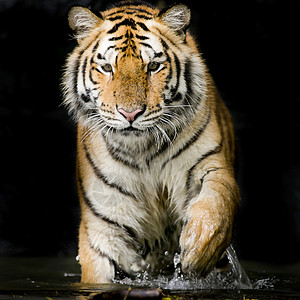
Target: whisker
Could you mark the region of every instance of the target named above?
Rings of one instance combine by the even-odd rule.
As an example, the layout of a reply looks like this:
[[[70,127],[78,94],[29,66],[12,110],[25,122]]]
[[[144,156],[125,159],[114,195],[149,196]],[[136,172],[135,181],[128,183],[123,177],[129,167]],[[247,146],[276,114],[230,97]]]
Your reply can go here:
[[[173,139],[172,138],[172,143],[173,143],[177,136],[178,132],[177,133],[177,129],[176,127],[172,121],[162,117],[160,117],[160,120],[169,125],[174,129],[174,134],[175,132]]]
[[[147,129],[152,133],[157,144],[157,145],[161,145],[162,143],[160,135],[159,136],[158,132],[155,127],[151,127]]]
[[[169,113],[169,111],[164,113],[164,116],[167,117],[168,121],[172,122],[172,124],[176,127],[176,131],[178,128],[182,128],[186,126],[186,123],[184,118],[178,114],[171,111]],[[176,123],[173,123],[174,122]]]
[[[167,134],[164,129],[163,129],[157,124],[154,125],[160,130],[160,131],[166,139],[166,141],[168,141],[171,146],[172,144],[172,142],[170,138]]]
[[[105,136],[106,140],[108,137],[108,135],[110,131],[112,128],[112,126],[106,125],[108,128],[108,129],[104,136]]]
[[[84,134],[82,138],[82,142],[83,141],[88,137],[92,138],[91,139],[95,137],[95,135],[99,129],[99,127],[101,131],[102,130],[101,128],[103,125],[103,120],[99,119],[95,120],[97,121],[93,121],[92,125],[90,125],[88,129]],[[86,120],[86,122],[85,121],[84,126],[88,126],[87,125],[86,123],[91,123],[91,119],[93,118],[88,119],[90,120]]]
[[[188,94],[186,94],[186,98],[185,98],[188,103],[190,106],[193,113],[194,115],[196,112],[196,108],[193,106],[191,104],[189,100],[193,101],[191,102],[196,101]]]
[[[164,107],[169,108],[178,108],[191,107],[191,105],[189,104],[187,105],[164,105]]]

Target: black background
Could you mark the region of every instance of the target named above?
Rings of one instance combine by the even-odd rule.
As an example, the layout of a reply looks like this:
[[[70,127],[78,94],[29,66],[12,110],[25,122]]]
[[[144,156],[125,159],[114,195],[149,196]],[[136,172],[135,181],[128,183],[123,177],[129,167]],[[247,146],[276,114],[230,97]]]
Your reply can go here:
[[[234,242],[240,258],[278,263],[292,262],[300,259],[300,169],[299,144],[300,112],[299,69],[300,1],[253,0],[249,1],[206,0],[202,1],[179,1],[190,6],[192,10],[192,22],[191,31],[196,34],[202,53],[222,95],[234,118],[239,148],[239,183],[243,200],[236,224]],[[0,255],[75,255],[77,250],[78,223],[80,218],[75,181],[76,133],[75,126],[61,105],[60,79],[66,55],[76,46],[67,23],[67,11],[71,5],[78,4],[103,10],[110,1],[93,1],[39,0],[23,1],[1,0],[0,5]],[[173,1],[160,1],[169,6]]]

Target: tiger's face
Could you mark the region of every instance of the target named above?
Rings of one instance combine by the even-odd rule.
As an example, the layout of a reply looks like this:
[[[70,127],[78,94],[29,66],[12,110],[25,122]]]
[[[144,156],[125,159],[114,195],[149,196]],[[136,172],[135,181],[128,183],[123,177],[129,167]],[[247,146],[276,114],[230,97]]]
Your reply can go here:
[[[156,136],[160,135],[169,140],[173,139],[178,131],[189,119],[199,101],[199,96],[202,88],[199,84],[199,78],[204,77],[204,68],[199,57],[189,44],[186,29],[190,21],[190,11],[185,5],[177,5],[165,12],[149,7],[135,5],[131,2],[103,12],[99,18],[86,8],[74,7],[69,14],[69,24],[76,33],[79,45],[69,57],[64,78],[64,82],[66,98],[65,102],[80,123],[104,133],[129,134],[151,133]],[[197,84],[193,86],[193,78]]]
[[[99,104],[99,113],[104,122],[109,126],[120,130],[129,129],[144,130],[151,126],[161,118],[163,113],[164,99],[166,99],[168,88],[166,84],[171,67],[170,60],[164,52],[165,51],[155,35],[139,30],[138,32],[130,26],[120,26],[121,28],[111,35],[107,34],[104,38],[103,42],[92,58],[91,71],[91,78],[95,85],[99,86],[99,94],[97,100]],[[133,19],[130,23],[134,24]]]

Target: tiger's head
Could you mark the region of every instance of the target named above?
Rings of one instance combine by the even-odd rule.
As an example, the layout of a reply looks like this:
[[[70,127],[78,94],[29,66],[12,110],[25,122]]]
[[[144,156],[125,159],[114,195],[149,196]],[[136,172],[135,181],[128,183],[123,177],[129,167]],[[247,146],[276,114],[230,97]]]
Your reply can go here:
[[[95,128],[103,133],[109,131],[121,135],[127,135],[158,134],[169,140],[173,139],[184,124],[188,123],[200,102],[205,89],[205,68],[192,38],[187,32],[191,17],[189,8],[184,5],[176,5],[166,10],[161,11],[153,7],[135,2],[122,2],[112,8],[96,15],[87,8],[75,6],[69,11],[69,24],[76,36],[78,45],[68,59],[64,76],[65,103],[77,121],[86,126]]]

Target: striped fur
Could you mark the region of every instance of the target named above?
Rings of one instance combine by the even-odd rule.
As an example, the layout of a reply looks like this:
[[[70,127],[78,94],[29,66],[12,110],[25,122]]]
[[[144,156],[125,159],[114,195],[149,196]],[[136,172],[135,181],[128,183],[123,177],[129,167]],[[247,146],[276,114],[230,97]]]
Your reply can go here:
[[[68,58],[63,79],[65,98],[64,102],[78,124],[77,165],[77,175],[82,217],[79,238],[79,251],[83,282],[108,282],[121,273],[130,276],[147,268],[163,268],[176,252],[180,252],[183,272],[192,272],[204,277],[213,267],[231,241],[233,219],[239,203],[239,192],[234,177],[232,165],[234,158],[234,135],[230,115],[217,92],[213,81],[200,55],[194,40],[187,30],[190,20],[190,11],[185,5],[176,5],[164,11],[136,2],[122,2],[97,15],[82,7],[73,7],[69,14],[69,23],[78,41],[78,45]],[[161,255],[166,251],[170,253],[168,257]]]

